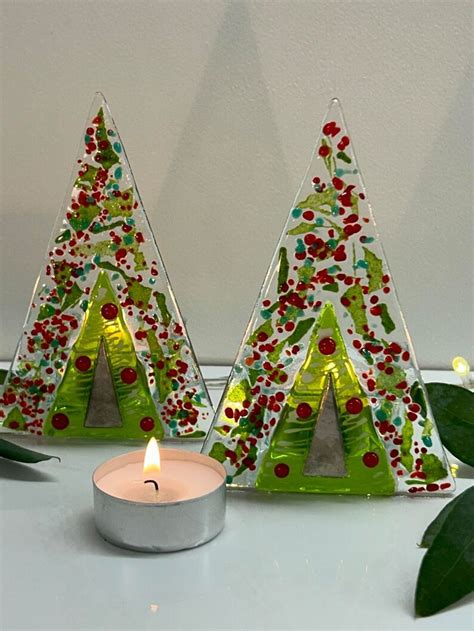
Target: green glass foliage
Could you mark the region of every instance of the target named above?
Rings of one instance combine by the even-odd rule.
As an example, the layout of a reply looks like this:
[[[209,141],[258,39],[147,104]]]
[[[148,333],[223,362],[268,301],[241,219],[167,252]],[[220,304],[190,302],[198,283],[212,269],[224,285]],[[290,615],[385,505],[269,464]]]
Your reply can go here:
[[[299,491],[321,493],[353,493],[392,494],[394,490],[394,481],[383,444],[371,421],[370,405],[358,381],[348,356],[331,303],[327,302],[316,325],[313,329],[306,357],[287,399],[269,447],[263,458],[255,486],[263,490]],[[307,460],[312,437],[318,420],[325,384],[330,376],[333,386],[344,449],[344,456],[347,472],[344,477],[312,476],[305,474],[304,467]],[[323,354],[318,347],[319,342],[329,339],[335,341],[335,351],[330,354]],[[304,405],[302,418],[298,413],[300,405]],[[347,408],[351,409],[351,402],[356,412],[352,414]]]
[[[112,380],[121,420],[120,427],[113,429],[114,437],[142,438],[150,434],[162,439],[164,432],[149,390],[145,372],[135,353],[133,341],[124,319],[120,305],[114,294],[106,272],[101,272],[93,289],[81,331],[72,349],[67,366],[53,405],[46,420],[44,431],[45,435],[80,436],[102,437],[111,433],[111,428],[106,426],[87,427],[83,424],[87,414],[101,343],[105,347],[109,370]],[[108,318],[104,317],[103,311],[108,309],[110,313]]]

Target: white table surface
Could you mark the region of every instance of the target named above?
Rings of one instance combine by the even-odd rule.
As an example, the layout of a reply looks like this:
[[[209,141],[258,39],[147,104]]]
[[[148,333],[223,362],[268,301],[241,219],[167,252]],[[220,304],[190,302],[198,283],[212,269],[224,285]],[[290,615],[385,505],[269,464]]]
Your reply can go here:
[[[362,497],[265,494],[229,492],[226,525],[222,533],[210,543],[194,550],[157,555],[131,552],[114,547],[100,539],[93,522],[91,474],[97,465],[113,456],[136,448],[136,443],[121,444],[68,442],[9,434],[16,442],[61,456],[61,462],[51,461],[29,466],[0,459],[0,545],[0,629],[91,629],[157,629],[254,630],[267,629],[381,629],[404,630],[442,629],[452,631],[473,629],[472,598],[431,618],[414,620],[413,598],[418,570],[425,551],[416,547],[426,527],[447,502],[449,498],[423,497],[366,498]],[[461,465],[458,471],[457,494],[472,485],[474,469]],[[425,381],[457,381],[453,373],[424,372]],[[205,377],[223,375],[229,370],[223,367],[204,368]],[[215,403],[221,391],[212,390]]]

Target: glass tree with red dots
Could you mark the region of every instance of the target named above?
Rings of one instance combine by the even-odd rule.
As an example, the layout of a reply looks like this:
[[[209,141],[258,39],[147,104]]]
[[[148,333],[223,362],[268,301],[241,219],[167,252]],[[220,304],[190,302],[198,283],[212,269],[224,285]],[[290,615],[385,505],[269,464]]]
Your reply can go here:
[[[24,330],[17,348],[0,400],[0,417],[4,426],[37,434],[110,438],[203,438],[213,410],[181,316],[119,136],[104,97],[97,93],[91,109],[66,202],[59,216],[49,245],[45,264],[38,279]]]
[[[203,451],[225,464],[229,486],[266,490],[317,493],[390,494],[400,493],[419,494],[454,491],[454,482],[436,429],[361,178],[338,100],[333,101],[324,122],[307,174],[282,232]]]

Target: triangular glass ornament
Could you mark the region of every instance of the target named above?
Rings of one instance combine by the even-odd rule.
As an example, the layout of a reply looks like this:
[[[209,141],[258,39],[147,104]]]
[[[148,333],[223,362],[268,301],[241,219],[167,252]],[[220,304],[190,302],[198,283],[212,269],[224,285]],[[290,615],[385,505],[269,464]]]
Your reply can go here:
[[[37,281],[25,326],[6,380],[0,405],[0,416],[4,426],[37,434],[110,438],[145,438],[150,435],[162,438],[203,438],[213,409],[143,206],[120,138],[104,97],[99,92],[94,99],[68,194],[53,231],[44,266]]]
[[[229,486],[267,490],[327,493],[376,494],[453,492],[454,482],[440,442],[365,191],[338,100],[332,101],[308,170],[280,238],[212,426],[202,450],[226,465]],[[329,463],[331,443],[334,448],[334,464]],[[336,413],[330,411],[332,391]],[[342,439],[342,462],[337,442]],[[333,426],[336,414],[339,431]]]

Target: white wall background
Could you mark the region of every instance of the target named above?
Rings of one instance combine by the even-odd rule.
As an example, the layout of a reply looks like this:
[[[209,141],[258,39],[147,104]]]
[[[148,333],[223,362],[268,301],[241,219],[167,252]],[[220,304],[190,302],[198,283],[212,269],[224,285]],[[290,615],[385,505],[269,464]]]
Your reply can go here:
[[[0,261],[1,321],[0,358],[11,358],[56,215],[62,203],[93,92],[100,88],[108,98],[198,356],[203,361],[230,362],[235,354],[279,234],[307,164],[327,102],[334,96],[340,97],[421,366],[446,368],[455,353],[473,357],[473,330],[472,119],[472,2],[460,0],[296,1],[2,0],[1,41],[1,232]]]

